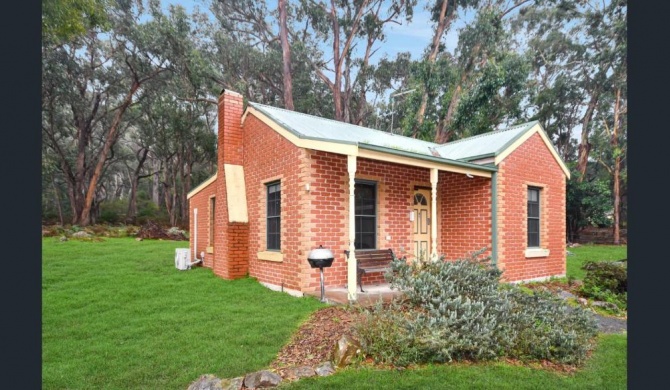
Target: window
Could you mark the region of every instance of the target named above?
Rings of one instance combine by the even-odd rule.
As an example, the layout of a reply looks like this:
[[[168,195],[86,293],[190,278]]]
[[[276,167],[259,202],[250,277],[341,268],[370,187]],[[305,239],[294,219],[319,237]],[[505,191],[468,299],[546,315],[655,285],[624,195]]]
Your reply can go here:
[[[354,188],[355,202],[355,249],[376,249],[376,183],[372,182],[357,181]]]
[[[527,241],[528,247],[540,247],[540,188],[528,187],[527,214],[527,227],[528,237]]]
[[[214,244],[215,219],[215,205],[216,207],[215,197],[210,197],[209,202],[209,235],[208,233],[209,239],[209,246],[213,246]]]
[[[280,182],[274,182],[266,185],[267,189],[267,250],[280,250],[281,202],[281,193]]]

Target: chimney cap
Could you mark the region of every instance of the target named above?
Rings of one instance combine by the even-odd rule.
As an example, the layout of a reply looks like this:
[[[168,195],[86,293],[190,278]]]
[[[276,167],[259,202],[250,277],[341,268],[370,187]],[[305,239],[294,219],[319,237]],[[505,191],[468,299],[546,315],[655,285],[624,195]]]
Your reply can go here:
[[[231,90],[222,89],[220,96],[225,95],[234,96],[242,98],[242,95],[239,93],[235,91]]]

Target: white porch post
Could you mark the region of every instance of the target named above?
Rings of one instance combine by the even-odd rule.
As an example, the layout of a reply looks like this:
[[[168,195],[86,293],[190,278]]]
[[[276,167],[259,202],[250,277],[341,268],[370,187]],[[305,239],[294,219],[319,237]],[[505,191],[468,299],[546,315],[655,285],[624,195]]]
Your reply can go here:
[[[431,168],[430,174],[431,190],[431,200],[432,204],[431,209],[431,242],[432,246],[431,251],[431,260],[436,262],[438,257],[437,250],[437,194],[438,172],[438,168]]]
[[[355,255],[355,247],[354,243],[355,239],[355,199],[354,192],[357,157],[349,154],[347,157],[349,182],[349,216],[348,220],[349,226],[349,252],[347,272],[347,280],[348,298],[350,302],[355,302],[357,298],[356,288],[357,286],[357,261]]]

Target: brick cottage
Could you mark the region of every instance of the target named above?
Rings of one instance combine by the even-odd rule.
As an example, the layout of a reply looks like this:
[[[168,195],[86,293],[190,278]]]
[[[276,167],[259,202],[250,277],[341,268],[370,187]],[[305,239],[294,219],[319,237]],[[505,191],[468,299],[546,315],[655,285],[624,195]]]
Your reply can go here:
[[[438,144],[250,102],[245,109],[242,95],[224,90],[218,101],[218,172],[189,193],[192,254],[205,253],[202,264],[222,278],[233,279],[250,275],[268,287],[299,295],[319,288],[319,270],[310,268],[307,259],[309,251],[321,245],[333,251],[335,259],[326,276],[326,286],[347,286],[350,301],[356,300],[356,251],[391,248],[398,257],[437,259],[440,254],[451,260],[465,257],[472,252],[485,247],[507,282],[525,281],[565,275],[565,190],[569,172],[538,122],[532,122],[444,144]],[[383,281],[383,273],[369,273],[364,276],[363,283]]]

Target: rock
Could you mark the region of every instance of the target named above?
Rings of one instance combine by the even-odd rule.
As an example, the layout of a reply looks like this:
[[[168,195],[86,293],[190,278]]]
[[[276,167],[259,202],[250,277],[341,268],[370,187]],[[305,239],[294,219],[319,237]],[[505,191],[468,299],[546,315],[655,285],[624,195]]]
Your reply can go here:
[[[315,371],[317,375],[322,376],[327,376],[331,375],[335,373],[335,369],[330,361],[329,361],[321,363],[319,366],[316,367]]]
[[[279,375],[270,371],[264,370],[249,374],[244,377],[244,385],[248,388],[262,388],[275,387],[281,383],[282,379]]]
[[[298,379],[306,377],[312,377],[317,375],[317,374],[314,368],[307,366],[302,366],[300,367],[296,367],[287,369],[284,373],[284,378],[289,379]]]
[[[221,379],[218,378],[211,374],[207,374],[201,376],[198,380],[194,382],[189,386],[187,390],[224,390],[221,386]]]
[[[584,298],[578,298],[577,301],[581,304],[586,306],[588,303],[588,301]]]
[[[355,356],[357,356],[361,351],[359,342],[354,339],[350,336],[344,334],[337,342],[334,347],[332,355],[332,361],[335,367],[340,368],[351,364]]]
[[[73,239],[74,238],[90,238],[91,236],[90,234],[85,231],[79,231],[72,234]]]
[[[68,241],[68,238],[65,236],[61,236],[59,240],[62,242]]]
[[[139,242],[139,241],[143,241],[143,238],[139,237],[138,236],[135,240]]]
[[[566,255],[568,256],[572,256],[575,254],[571,252],[566,250]]]
[[[559,297],[566,300],[571,298],[576,299],[577,297],[573,294],[567,291],[561,290],[558,294]]]
[[[221,380],[220,385],[223,390],[241,390],[243,387],[244,377],[237,377],[235,378],[229,379],[225,379]]]
[[[616,311],[618,310],[618,306],[615,304],[609,302],[599,301],[595,301],[590,304],[593,306],[600,307],[611,310]]]

